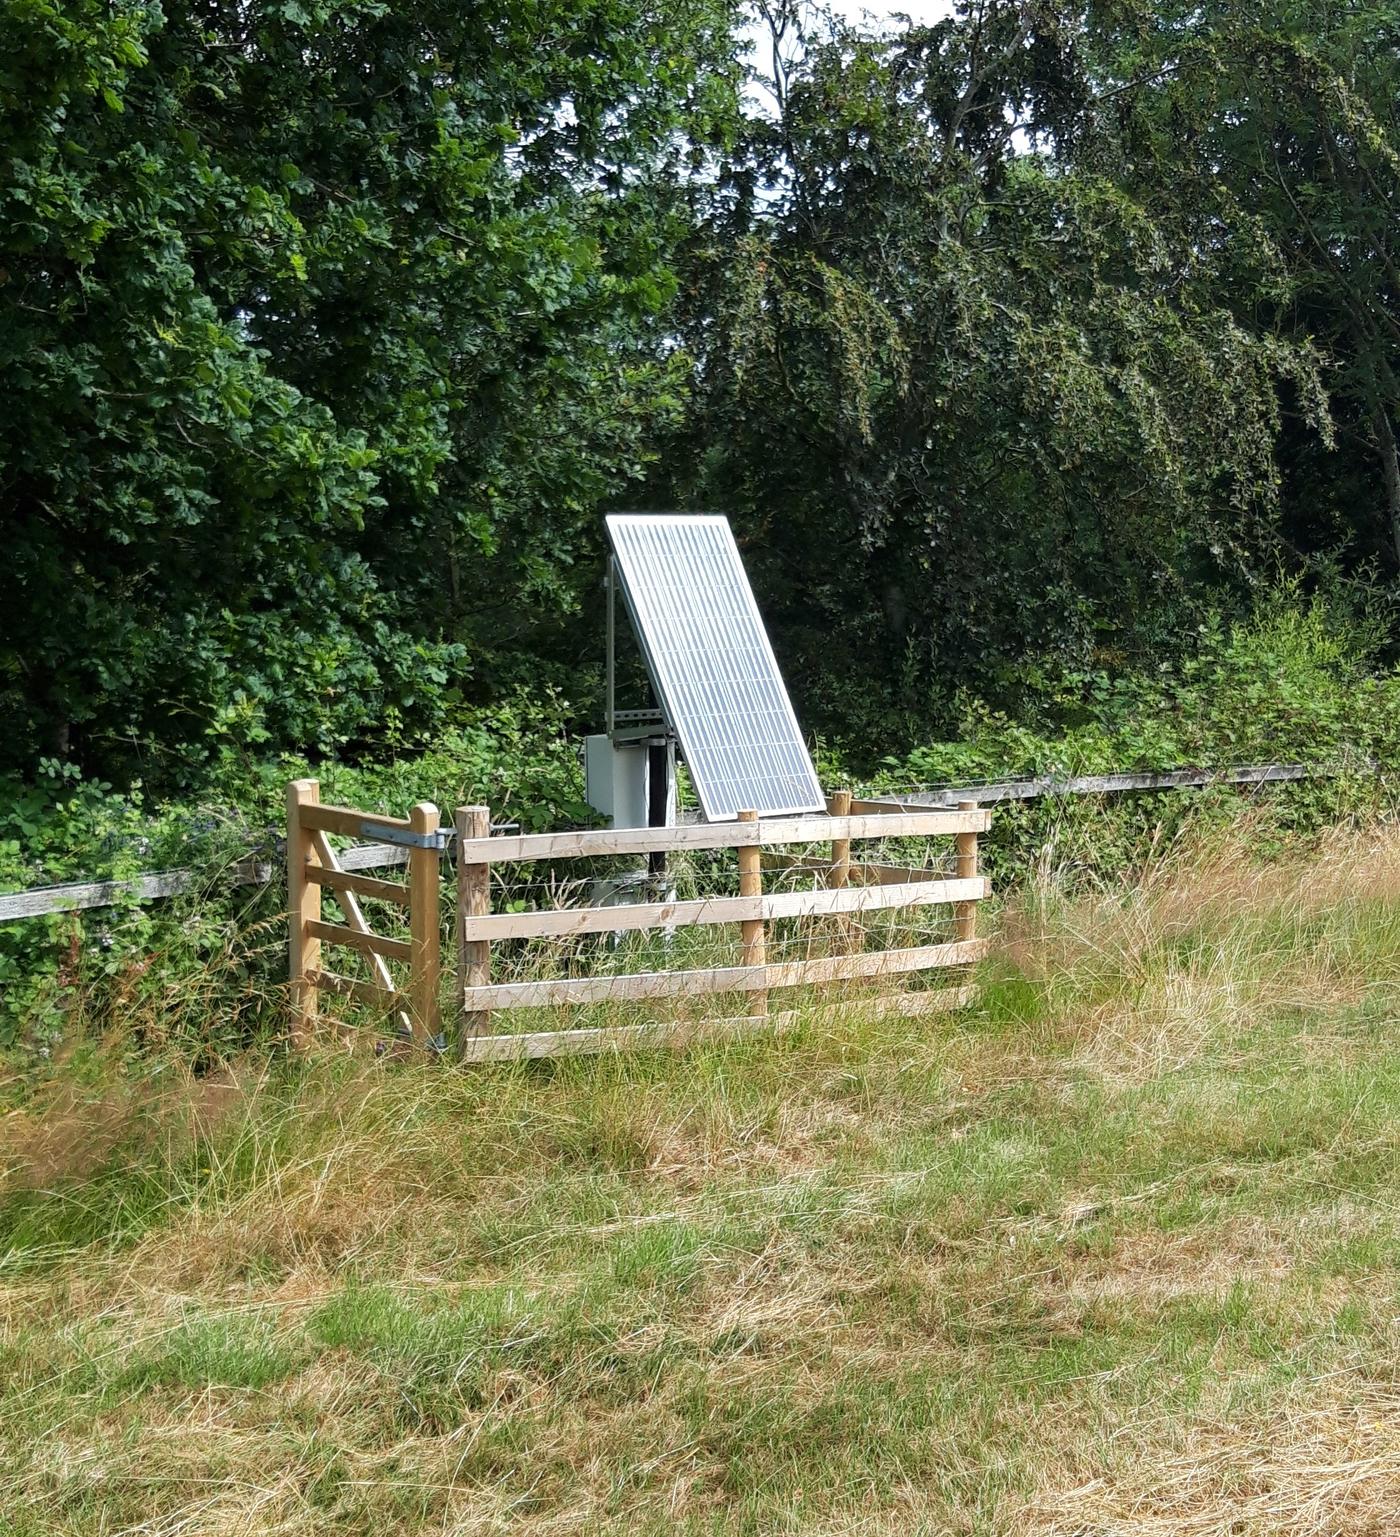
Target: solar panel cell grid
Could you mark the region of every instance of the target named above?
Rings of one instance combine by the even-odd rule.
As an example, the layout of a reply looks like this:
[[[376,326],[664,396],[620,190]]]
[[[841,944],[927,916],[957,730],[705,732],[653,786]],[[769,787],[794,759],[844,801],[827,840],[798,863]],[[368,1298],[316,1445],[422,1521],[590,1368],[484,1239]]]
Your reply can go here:
[[[675,730],[708,820],[732,820],[745,808],[769,815],[824,810],[825,800],[794,715],[727,520],[719,516],[627,514],[607,518],[623,591],[664,713]]]

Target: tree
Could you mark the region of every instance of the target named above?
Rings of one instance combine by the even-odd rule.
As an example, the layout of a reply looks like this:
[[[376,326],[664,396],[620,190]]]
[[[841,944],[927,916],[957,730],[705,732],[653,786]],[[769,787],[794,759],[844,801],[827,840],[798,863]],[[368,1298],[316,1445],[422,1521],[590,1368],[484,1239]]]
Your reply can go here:
[[[1285,443],[1299,535],[1305,543],[1344,545],[1355,564],[1374,556],[1400,566],[1400,475],[1395,436],[1400,409],[1400,122],[1400,8],[1391,0],[1354,6],[1330,0],[1234,0],[1228,4],[1110,7],[1102,14],[1094,45],[1106,73],[1123,82],[1109,102],[1111,135],[1121,149],[1113,172],[1137,195],[1217,254],[1218,294],[1249,327],[1320,348],[1338,427],[1337,452],[1307,433]]]
[[[736,75],[728,0],[556,0],[485,7],[377,0],[2,0],[0,118],[8,158],[0,190],[0,353],[8,388],[0,434],[0,489],[7,511],[12,600],[0,616],[0,698],[12,725],[0,754],[24,765],[46,750],[119,771],[165,745],[179,767],[210,734],[322,750],[424,720],[474,668],[480,690],[500,665],[504,617],[573,603],[570,552],[588,544],[599,498],[642,472],[658,422],[677,410],[679,369],[657,342],[670,296],[679,186],[704,141],[725,131]]]
[[[1285,383],[1316,423],[1324,414],[1308,351],[1247,329],[1213,296],[1211,260],[1078,155],[1093,124],[1083,16],[1057,6],[972,0],[944,23],[878,38],[843,29],[810,39],[801,66],[790,68],[773,122],[757,125],[729,170],[696,253],[687,340],[699,359],[700,390],[691,431],[671,461],[681,494],[735,509],[759,565],[784,649],[815,719],[873,744],[925,737],[950,723],[957,691],[968,687],[1016,707],[1047,677],[1089,668],[1123,650],[1151,650],[1195,628],[1204,589],[1254,584],[1275,560],[1277,390]]]

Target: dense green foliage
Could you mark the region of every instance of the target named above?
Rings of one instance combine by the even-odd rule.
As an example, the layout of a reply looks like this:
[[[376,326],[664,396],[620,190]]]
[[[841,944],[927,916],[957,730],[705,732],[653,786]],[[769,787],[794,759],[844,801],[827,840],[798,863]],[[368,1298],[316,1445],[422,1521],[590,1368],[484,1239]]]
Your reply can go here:
[[[399,815],[413,802],[429,798],[447,809],[484,800],[502,817],[536,830],[586,819],[578,753],[559,725],[565,706],[554,700],[553,731],[533,701],[527,715],[507,705],[444,734],[431,750],[385,765],[357,768],[327,763],[313,769],[304,758],[252,759],[226,751],[199,797],[161,802],[139,785],[121,792],[102,781],[87,781],[52,759],[32,784],[0,779],[0,891],[91,880],[127,880],[147,870],[189,869],[195,877],[190,892],[150,905],[122,895],[109,907],[0,925],[0,1046],[11,1043],[23,1025],[30,1046],[47,1052],[85,991],[101,1016],[136,997],[167,1000],[162,1026],[187,1046],[223,1048],[244,1041],[269,1018],[269,989],[281,980],[285,787],[288,779],[318,773],[324,799]],[[246,886],[235,868],[248,859],[269,865],[270,884]],[[202,971],[225,1005],[216,1015],[187,979]]]
[[[780,621],[785,649],[822,723],[832,730],[917,741],[944,725],[955,689],[971,685],[1017,704],[1042,670],[1084,672],[1106,651],[1179,649],[1212,588],[1247,593],[1275,557],[1279,391],[1285,384],[1315,432],[1329,432],[1315,352],[1305,342],[1240,324],[1220,294],[1215,256],[1073,148],[1077,134],[1096,140],[1092,76],[1074,19],[1051,7],[973,6],[975,17],[871,41],[844,34],[812,48],[773,125],[755,125],[704,249],[715,275],[691,315],[704,386],[690,421],[697,496],[745,511]],[[1051,147],[1039,154],[1020,148],[1016,129]]]
[[[1338,5],[1326,0],[1232,0],[1204,5],[1140,4],[1101,40],[1104,73],[1144,85],[1115,95],[1112,133],[1102,146],[1104,171],[1195,247],[1212,252],[1216,293],[1242,325],[1319,349],[1341,453],[1313,434],[1286,431],[1279,444],[1288,487],[1283,528],[1304,549],[1338,545],[1392,573],[1400,559],[1400,479],[1395,434],[1400,414],[1400,237],[1394,212],[1400,195],[1400,8],[1393,3]]]
[[[171,781],[198,769],[205,744],[227,739],[327,753],[366,735],[389,743],[436,717],[490,661],[507,666],[540,610],[566,602],[569,556],[601,494],[641,473],[659,422],[677,410],[677,369],[660,344],[660,316],[674,280],[665,255],[679,227],[671,171],[725,120],[733,85],[729,5],[707,0],[656,10],[636,0],[476,6],[349,0],[232,4],[163,0],[6,0],[0,11],[0,358],[7,378],[0,455],[12,594],[0,612],[0,705],[11,725],[1,752],[29,766],[45,754]]]
[[[772,33],[749,57],[768,85],[741,93],[744,12],[736,0],[518,0],[494,9],[377,0],[4,0],[0,7],[0,362],[0,481],[11,580],[0,616],[0,766],[32,779],[43,759],[115,781],[198,791],[228,749],[366,759],[410,750],[525,689],[553,684],[596,720],[601,511],[638,502],[719,507],[733,514],[807,723],[875,756],[954,731],[962,692],[1018,714],[1064,698],[1076,679],[1188,657],[1208,609],[1232,622],[1279,573],[1388,587],[1400,557],[1400,475],[1395,452],[1399,8],[1262,0],[1246,5],[965,0],[939,24],[854,31],[790,0],[758,8]]]

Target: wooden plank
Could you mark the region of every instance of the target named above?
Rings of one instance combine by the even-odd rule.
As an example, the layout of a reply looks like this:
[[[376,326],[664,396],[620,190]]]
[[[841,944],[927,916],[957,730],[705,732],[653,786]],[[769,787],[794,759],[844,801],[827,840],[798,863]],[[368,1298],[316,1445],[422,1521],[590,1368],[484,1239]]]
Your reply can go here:
[[[478,941],[530,938],[564,938],[587,934],[843,914],[979,900],[990,894],[986,880],[920,879],[900,885],[764,893],[756,897],[716,897],[655,903],[560,909],[535,912],[494,914],[463,920],[464,937]]]
[[[310,1048],[314,1034],[318,1008],[317,988],[310,975],[320,968],[320,947],[316,935],[320,913],[320,888],[310,873],[308,857],[310,851],[305,820],[306,812],[315,806],[320,790],[315,780],[300,780],[289,783],[286,794],[287,842],[288,979],[290,992],[291,1034],[294,1049],[304,1051]]]
[[[337,806],[315,805],[307,814],[307,828],[354,838],[372,837],[376,828],[409,830],[410,822],[404,819]]]
[[[922,792],[911,792],[900,797],[858,798],[852,800],[852,813],[863,815],[886,813],[890,814],[907,813],[917,810],[922,805],[937,808],[952,804],[946,797],[953,792],[941,790]],[[957,790],[956,794],[962,797],[979,796],[984,792],[1007,787],[985,786]],[[1001,799],[1034,798],[1030,796],[993,796],[989,794],[989,803]]]
[[[312,920],[305,925],[307,932],[314,938],[346,946],[368,955],[377,955],[390,959],[408,962],[412,957],[412,947],[409,941],[394,939],[372,933],[362,933],[348,926]]]
[[[759,847],[752,845],[737,849],[740,898],[750,900],[761,914],[762,884]],[[766,926],[760,914],[741,921],[742,964],[747,968],[757,968],[766,966]],[[748,1012],[751,1017],[760,1018],[768,1014],[768,995],[766,990],[754,990]],[[739,813],[739,824],[757,825],[757,811],[745,810]]]
[[[130,899],[140,902],[158,900],[197,890],[202,884],[217,889],[225,883],[232,886],[268,885],[281,869],[263,860],[241,859],[217,872],[187,869],[147,873],[128,879],[70,883],[0,894],[0,922],[117,906]]]
[[[500,984],[463,989],[462,999],[467,1008],[501,1008],[538,1007],[564,1004],[579,1005],[660,997],[679,997],[731,991],[750,991],[906,973],[974,962],[987,953],[985,939],[767,965]]]
[[[457,871],[458,987],[488,986],[490,979],[490,944],[473,927],[490,914],[490,868],[487,864],[465,862],[458,854]],[[454,820],[457,847],[459,851],[475,840],[489,840],[490,824],[489,806],[475,805],[456,809]],[[489,1033],[491,1025],[490,1011],[459,1013],[458,1042],[460,1060],[469,1060],[465,1054],[468,1043]]]
[[[641,1049],[675,1050],[706,1041],[739,1038],[765,1031],[780,1032],[804,1021],[819,1021],[844,1011],[857,1010],[863,1017],[908,1016],[951,1011],[974,1001],[976,988],[969,986],[912,993],[903,993],[831,1003],[811,1009],[782,1010],[764,1017],[746,1016],[704,1020],[495,1035],[463,1043],[462,1061],[474,1063],[513,1061]]]
[[[954,787],[853,801],[852,812],[871,813],[883,808],[892,813],[911,812],[923,807],[936,808],[953,806],[966,800],[979,805],[1056,796],[1118,793],[1200,787],[1216,784],[1253,785],[1295,782],[1309,777],[1334,775],[1341,771],[1333,765],[1275,764],[1268,765],[1055,777],[1030,777],[1019,780]]]
[[[749,1016],[724,1022],[662,1022],[637,1025],[511,1034],[499,1034],[471,1039],[462,1043],[461,1061],[471,1063],[497,1062],[642,1049],[678,1049],[706,1035],[751,1032],[783,1026],[784,1015],[765,1018]]]
[[[376,983],[348,978],[335,973],[319,970],[313,974],[315,983],[319,988],[353,1000],[374,1009],[387,1013],[393,1010],[402,1011],[408,1002],[407,994],[397,991],[386,991]]]
[[[764,819],[752,823],[698,824],[666,828],[593,830],[474,839],[461,853],[469,862],[496,862],[554,858],[595,857],[688,849],[738,848],[850,839],[950,835],[967,831],[987,831],[991,814],[984,811],[918,810],[905,814],[880,814],[839,819],[824,816]]]
[[[440,1032],[440,898],[441,878],[439,849],[422,847],[410,850],[409,872],[410,904],[410,953],[411,963],[409,987],[415,1030],[431,1040]],[[410,828],[417,834],[428,835],[438,831],[440,816],[438,807],[421,801],[410,809]]]
[[[338,861],[342,870],[349,871],[406,866],[409,862],[410,850],[405,846],[380,843],[372,843],[347,847],[338,851]]]
[[[67,912],[77,912],[121,905],[124,900],[154,901],[195,891],[205,882],[215,888],[225,882],[233,887],[266,886],[281,875],[281,867],[264,860],[239,859],[220,872],[184,868],[147,873],[128,879],[70,883],[0,894],[0,922]],[[405,847],[380,843],[345,848],[338,852],[343,872],[406,865],[410,851]]]
[[[152,873],[131,879],[67,884],[10,893],[0,896],[0,922],[65,912],[73,912],[118,905],[128,898],[145,901],[176,895],[189,890],[193,882],[193,872],[185,870]]]
[[[330,863],[318,846],[318,879],[321,885],[342,894],[390,903],[402,907],[410,905],[408,887],[402,882],[381,880],[356,872],[344,870]],[[324,840],[325,834],[317,833],[312,836]],[[326,843],[326,852],[334,853]]]
[[[315,830],[310,835],[311,848],[320,864],[318,872],[322,884],[333,884],[333,878],[345,875],[339,869],[336,855],[326,834]],[[348,890],[337,890],[337,901],[345,915],[347,926],[362,934],[372,933],[354,893]],[[378,954],[371,954],[368,958],[378,988],[392,998],[398,996],[396,985],[386,960]],[[402,1031],[412,1036],[412,1022],[408,1013],[400,1009],[397,1016],[397,1023]],[[369,878],[357,876],[357,880],[363,881]]]
[[[978,868],[978,834],[971,832],[956,834],[956,873],[960,880],[970,881],[976,879]],[[956,939],[970,942],[975,936],[976,904],[973,900],[956,903],[954,914],[954,931]],[[962,802],[959,809],[971,809],[973,802]]]

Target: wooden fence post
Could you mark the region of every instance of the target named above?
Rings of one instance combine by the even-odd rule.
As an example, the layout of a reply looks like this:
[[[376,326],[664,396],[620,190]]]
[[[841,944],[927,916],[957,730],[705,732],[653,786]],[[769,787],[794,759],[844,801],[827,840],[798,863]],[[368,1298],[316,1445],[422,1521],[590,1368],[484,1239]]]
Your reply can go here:
[[[291,781],[287,789],[287,877],[289,932],[289,978],[292,1015],[291,1036],[294,1049],[304,1052],[312,1045],[318,1009],[318,991],[313,977],[320,967],[320,940],[307,935],[306,924],[321,919],[321,887],[310,874],[310,840],[301,818],[302,805],[319,803],[319,783],[314,780]]]
[[[740,897],[758,897],[762,896],[761,849],[756,843],[738,848],[739,892]],[[762,919],[744,920],[741,924],[743,965],[766,965],[766,925]],[[768,1013],[768,995],[766,989],[751,992],[748,1012],[751,1017],[762,1017]],[[739,823],[755,823],[758,819],[757,811],[745,810],[738,813]]]
[[[849,881],[851,862],[851,842],[848,838],[832,839],[831,850],[831,866],[827,880],[828,887],[839,889],[846,887]],[[834,932],[839,952],[853,949],[854,923],[849,914],[838,914],[835,919]],[[828,813],[834,817],[847,817],[850,813],[852,794],[849,788],[833,791],[827,802]]]
[[[457,920],[458,976],[455,990],[459,1001],[458,1051],[463,1054],[469,1041],[490,1032],[491,1016],[489,1011],[464,1011],[460,1001],[462,988],[490,984],[490,943],[485,940],[466,938],[466,923],[469,918],[487,916],[490,911],[490,866],[487,862],[467,863],[460,853],[466,841],[490,836],[490,812],[487,806],[475,805],[456,809],[454,820],[457,842]]]
[[[978,873],[978,836],[976,831],[956,834],[956,876],[960,879],[974,879]],[[976,901],[959,902],[954,905],[955,937],[958,941],[975,939],[976,925]],[[958,810],[973,811],[979,809],[979,803],[971,800],[958,801]]]
[[[410,930],[410,964],[409,1001],[416,1034],[419,1030],[427,1040],[436,1036],[440,1028],[439,999],[440,971],[440,851],[435,847],[412,847],[409,856]],[[437,807],[430,803],[418,803],[411,808],[409,815],[410,828],[414,833],[433,834],[438,831],[440,815]]]

